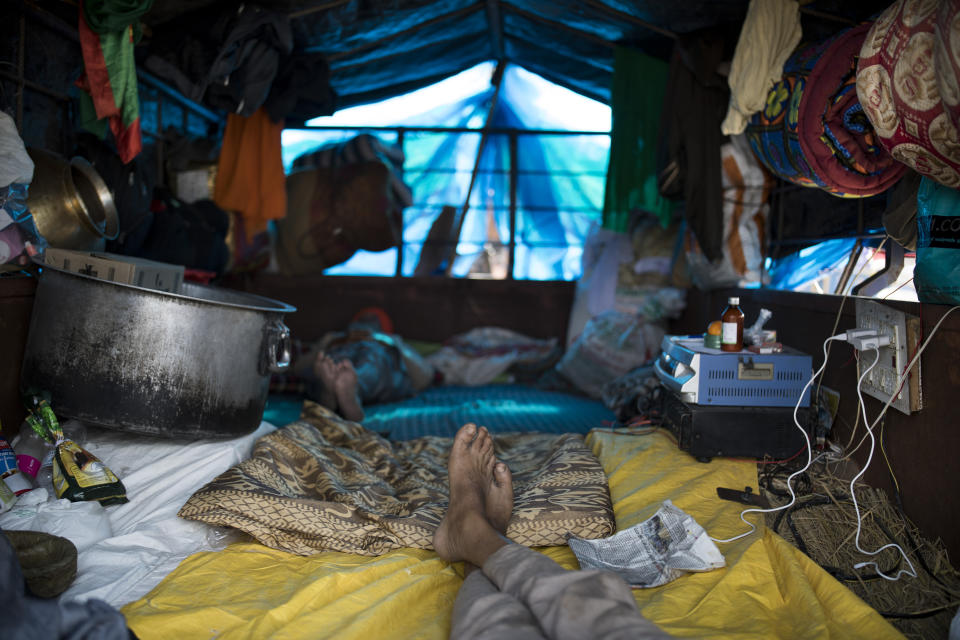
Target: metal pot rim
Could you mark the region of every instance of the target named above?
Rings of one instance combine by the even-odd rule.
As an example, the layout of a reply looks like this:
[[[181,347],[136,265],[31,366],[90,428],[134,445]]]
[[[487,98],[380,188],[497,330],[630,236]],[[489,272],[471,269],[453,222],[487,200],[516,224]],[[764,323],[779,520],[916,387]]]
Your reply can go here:
[[[113,196],[103,179],[92,164],[86,159],[80,156],[75,156],[68,161],[70,172],[70,182],[74,187],[74,197],[78,208],[81,213],[81,220],[93,233],[108,240],[113,240],[117,238],[120,232],[118,214]],[[72,173],[74,169],[81,173],[94,189],[103,208],[104,218],[103,222],[97,222],[88,207],[86,202],[80,197]]]
[[[217,292],[222,291],[227,295],[234,298],[250,300],[250,304],[198,297],[179,293],[171,293],[124,283],[110,281],[66,270],[47,264],[40,260],[33,259],[34,264],[40,268],[39,279],[42,283],[46,269],[70,277],[85,279],[104,285],[124,288],[152,295],[240,309],[281,313],[292,313],[296,311],[295,307],[286,303],[266,297],[239,291],[228,290],[195,283],[187,283],[192,287],[202,290]]]

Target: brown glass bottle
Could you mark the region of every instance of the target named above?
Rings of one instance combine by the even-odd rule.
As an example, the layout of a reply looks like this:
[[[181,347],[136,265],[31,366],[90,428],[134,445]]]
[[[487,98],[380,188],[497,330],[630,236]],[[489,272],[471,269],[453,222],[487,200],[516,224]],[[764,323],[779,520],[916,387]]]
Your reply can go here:
[[[739,297],[729,297],[728,304],[721,317],[721,350],[733,352],[739,351],[743,349],[743,333],[744,315],[739,306]]]

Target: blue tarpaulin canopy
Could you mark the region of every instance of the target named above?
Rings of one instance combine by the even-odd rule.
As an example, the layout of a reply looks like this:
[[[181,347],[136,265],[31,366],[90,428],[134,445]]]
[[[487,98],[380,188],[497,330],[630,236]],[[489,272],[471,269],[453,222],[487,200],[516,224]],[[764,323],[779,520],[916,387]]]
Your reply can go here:
[[[625,44],[662,59],[668,58],[675,36],[719,24],[740,25],[749,0],[685,0],[677,4],[654,0],[468,0],[272,0],[259,5],[288,17],[293,36],[293,58],[322,54],[330,65],[330,82],[337,95],[337,108],[372,103],[425,87],[489,60],[511,62],[579,93],[604,102],[609,101],[614,44]],[[197,23],[197,14],[219,10],[236,11],[239,3],[222,0],[167,0],[156,2],[143,20],[156,32],[179,32]]]
[[[588,228],[599,218],[603,202],[604,178],[609,150],[610,108],[556,85],[515,65],[507,65],[495,108],[489,112],[495,90],[490,81],[495,65],[489,61],[426,89],[380,103],[342,111],[310,122],[314,126],[433,127],[454,129],[458,132],[404,130],[403,146],[406,157],[404,179],[414,192],[414,205],[405,209],[403,273],[413,273],[428,232],[445,204],[462,208],[481,137],[480,131],[489,116],[491,131],[480,158],[479,171],[461,233],[453,273],[462,276],[476,268],[477,259],[500,260],[505,269],[505,250],[510,237],[510,199],[511,135],[516,139],[516,251],[514,277],[534,279],[576,279],[579,275],[581,251]],[[289,168],[296,157],[323,144],[356,135],[356,129],[294,130],[284,132],[284,163]],[[375,255],[363,254],[327,272],[394,274],[396,251]],[[372,131],[386,142],[397,143],[396,131]],[[563,135],[570,130],[597,132],[583,135]],[[545,129],[554,133],[534,134]]]

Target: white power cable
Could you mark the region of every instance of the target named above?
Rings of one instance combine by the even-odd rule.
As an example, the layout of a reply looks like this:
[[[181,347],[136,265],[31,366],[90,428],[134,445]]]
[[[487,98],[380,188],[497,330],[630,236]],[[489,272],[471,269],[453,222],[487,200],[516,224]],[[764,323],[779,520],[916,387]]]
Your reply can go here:
[[[857,519],[857,527],[854,540],[856,549],[866,555],[875,556],[889,548],[896,548],[909,566],[909,570],[901,569],[892,577],[885,574],[881,571],[879,565],[874,561],[859,562],[853,565],[854,569],[872,566],[880,577],[890,581],[896,581],[904,574],[916,578],[917,574],[914,566],[904,550],[898,544],[891,542],[873,551],[867,551],[860,546],[860,537],[862,526],[862,519],[855,493],[855,484],[865,473],[871,463],[875,451],[876,441],[873,432],[875,424],[868,426],[867,433],[871,441],[868,457],[863,467],[850,482],[849,488]],[[857,383],[857,393],[864,420],[865,425],[869,424],[866,413],[866,409],[862,394],[862,383],[869,373],[878,363],[880,356],[879,349],[874,345],[872,348],[876,354],[875,360],[860,376]]]
[[[864,474],[871,463],[875,447],[875,440],[873,430],[883,417],[893,402],[896,394],[892,394],[872,424],[868,420],[861,390],[862,382],[879,360],[879,348],[875,345],[870,345],[876,353],[875,361],[858,377],[857,390],[859,402],[867,432],[863,437],[871,440],[870,452],[866,463],[863,468],[850,482],[850,492],[857,516],[857,528],[855,536],[855,545],[858,551],[867,555],[875,556],[887,548],[895,547],[906,561],[910,569],[900,569],[895,576],[891,577],[881,572],[876,562],[870,561],[853,564],[855,569],[872,566],[880,577],[890,581],[896,581],[904,574],[917,578],[914,566],[904,550],[897,543],[890,543],[872,552],[864,550],[860,545],[859,539],[862,526],[862,522],[855,494],[854,485]],[[801,392],[794,410],[794,421],[804,438],[808,455],[806,465],[793,473],[787,478],[787,488],[791,497],[790,503],[769,509],[749,508],[740,512],[740,519],[750,527],[749,531],[727,539],[710,538],[715,542],[720,543],[730,542],[746,537],[756,531],[756,525],[746,520],[744,516],[748,513],[770,513],[789,508],[797,501],[792,485],[793,478],[803,473],[812,465],[813,459],[809,436],[799,423],[797,415],[804,393],[822,373],[826,366],[828,358],[828,345],[831,340],[848,340],[847,332],[829,337],[823,343],[824,359],[823,364],[813,375]],[[960,308],[959,304],[951,308],[941,317],[907,365],[895,383],[898,390],[941,325],[950,314]],[[857,333],[856,329],[849,333]]]
[[[896,388],[899,390],[912,369],[931,340],[947,317],[955,310],[960,309],[960,305],[951,308],[942,316],[917,350],[913,357],[901,373],[896,382]],[[896,394],[892,394],[873,423],[874,424],[867,425],[869,430],[874,429],[879,423],[895,399]],[[865,433],[855,447],[849,451],[845,451],[842,460],[849,459],[867,439],[868,435]],[[860,414],[858,411],[858,421]]]
[[[877,350],[877,356],[873,364],[858,380],[857,389],[859,401],[867,432],[863,439],[870,437],[870,451],[866,462],[862,470],[850,482],[850,492],[856,511],[858,524],[855,539],[856,548],[862,553],[869,555],[876,555],[890,547],[894,547],[898,549],[909,566],[910,570],[900,569],[895,577],[889,577],[881,572],[876,562],[863,562],[855,564],[853,568],[860,568],[873,565],[878,575],[883,578],[892,581],[898,580],[901,574],[906,574],[912,577],[918,577],[913,564],[900,546],[893,543],[889,543],[873,552],[866,551],[860,547],[859,540],[861,529],[861,519],[854,491],[854,484],[866,471],[870,464],[875,450],[876,439],[872,432],[894,401],[896,393],[891,395],[872,424],[867,420],[866,409],[861,390],[862,382],[866,375],[876,364],[879,359],[879,350]],[[960,307],[955,305],[945,313],[936,324],[898,378],[896,382],[896,389],[899,390],[911,370],[942,324],[949,315]],[[855,449],[863,443],[862,439]]]
[[[787,488],[791,497],[790,502],[782,506],[770,508],[749,508],[740,512],[740,519],[750,527],[749,531],[727,539],[718,539],[711,536],[711,540],[718,543],[732,542],[756,532],[756,525],[748,521],[743,517],[748,513],[772,513],[791,507],[796,501],[796,495],[791,484],[795,477],[805,472],[812,464],[812,449],[809,437],[805,429],[800,425],[797,414],[804,395],[807,390],[825,369],[828,359],[827,344],[833,340],[844,340],[848,337],[846,333],[841,333],[827,338],[823,344],[824,360],[820,368],[816,371],[800,393],[793,414],[794,421],[804,438],[807,454],[807,461],[805,466],[791,474],[787,479]]]
[[[960,305],[949,308],[938,321],[917,351],[913,358],[909,362],[896,381],[896,389],[899,390],[915,364],[942,324],[951,313],[960,308]],[[894,401],[896,393],[891,395],[874,422],[870,426],[871,430],[878,424]]]

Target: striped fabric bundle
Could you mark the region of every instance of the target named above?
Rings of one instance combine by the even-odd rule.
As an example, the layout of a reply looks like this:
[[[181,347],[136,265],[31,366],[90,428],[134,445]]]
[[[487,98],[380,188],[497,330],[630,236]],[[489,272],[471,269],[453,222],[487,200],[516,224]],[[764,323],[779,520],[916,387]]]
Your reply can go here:
[[[688,231],[685,241],[686,255],[692,280],[697,287],[706,290],[734,286],[752,286],[765,283],[767,279],[763,264],[766,253],[766,228],[769,211],[769,195],[774,183],[773,177],[758,160],[751,150],[745,135],[730,136],[730,142],[721,147],[723,202],[723,232],[722,257],[713,261],[707,260],[692,233]]]
[[[412,191],[404,182],[402,178],[405,155],[400,147],[386,144],[371,134],[360,134],[349,140],[325,146],[317,150],[300,156],[295,159],[292,166],[294,171],[322,168],[338,167],[370,160],[379,160],[390,168],[390,187],[395,201],[401,208],[410,206],[413,202]]]

